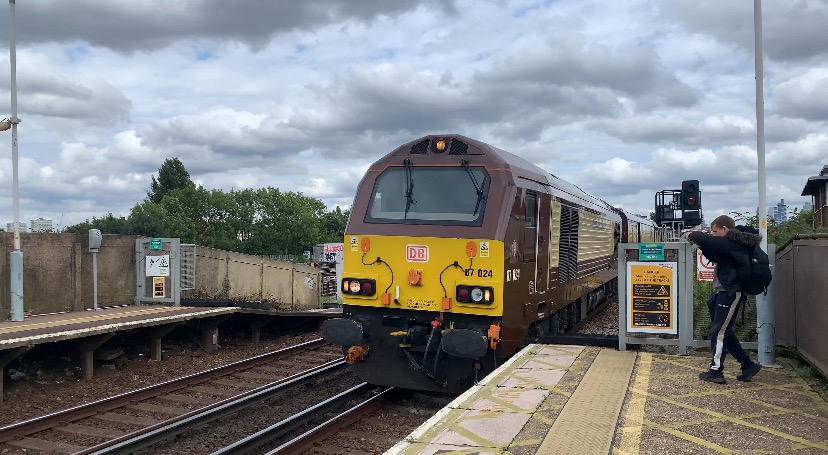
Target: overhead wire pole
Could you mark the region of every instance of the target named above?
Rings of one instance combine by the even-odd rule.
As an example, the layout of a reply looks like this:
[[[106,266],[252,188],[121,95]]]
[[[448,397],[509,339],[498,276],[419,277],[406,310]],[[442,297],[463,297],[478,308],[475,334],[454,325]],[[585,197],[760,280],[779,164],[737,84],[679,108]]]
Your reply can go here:
[[[23,284],[23,255],[20,249],[19,214],[19,189],[18,166],[18,145],[17,128],[20,121],[17,116],[16,54],[15,0],[9,0],[10,14],[10,56],[11,76],[10,81],[11,103],[11,116],[10,120],[12,133],[12,156],[13,176],[14,248],[10,255],[10,287],[11,297],[10,320],[15,321],[24,321]]]
[[[767,215],[765,159],[764,115],[763,76],[762,19],[761,0],[754,0],[755,71],[756,87],[757,146],[758,170],[758,186],[759,198],[757,215],[761,237],[761,247],[763,251],[768,251],[767,238]],[[775,318],[772,292],[767,295],[760,294],[756,296],[757,306],[758,360],[761,365],[771,365],[775,363]]]

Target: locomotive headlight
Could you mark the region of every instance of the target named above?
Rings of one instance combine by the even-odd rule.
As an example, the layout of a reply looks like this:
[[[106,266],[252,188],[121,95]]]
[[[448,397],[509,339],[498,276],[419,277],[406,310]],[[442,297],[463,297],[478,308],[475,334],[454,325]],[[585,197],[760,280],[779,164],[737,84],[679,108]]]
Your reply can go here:
[[[490,304],[494,302],[494,290],[492,287],[471,285],[458,285],[455,294],[457,303],[463,304],[461,303],[483,304]]]
[[[342,293],[347,295],[368,297],[376,295],[376,280],[372,278],[349,278],[342,278]]]
[[[480,302],[483,298],[484,294],[482,290],[479,288],[473,288],[471,291],[471,297],[474,302]]]

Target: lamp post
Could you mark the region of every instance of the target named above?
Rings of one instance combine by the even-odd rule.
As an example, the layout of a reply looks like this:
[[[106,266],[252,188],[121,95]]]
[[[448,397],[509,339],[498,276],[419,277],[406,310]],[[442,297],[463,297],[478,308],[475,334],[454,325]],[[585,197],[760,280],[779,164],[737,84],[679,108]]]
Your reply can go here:
[[[15,321],[24,321],[23,290],[23,255],[20,249],[19,216],[19,191],[18,168],[18,148],[17,127],[20,121],[17,115],[16,53],[15,31],[15,0],[9,0],[10,14],[10,54],[11,76],[10,81],[11,103],[11,118],[0,123],[0,129],[5,130],[11,128],[12,134],[13,197],[14,225],[13,229],[14,235],[14,248],[10,255],[10,280],[11,302],[10,320]]]
[[[775,251],[768,251],[767,238],[766,172],[765,165],[764,112],[763,77],[763,58],[762,17],[761,0],[754,0],[755,71],[756,89],[757,143],[759,207],[757,219],[761,236],[761,249],[774,255]],[[758,357],[759,363],[766,366],[775,365],[775,313],[772,284],[767,295],[760,294],[756,296],[757,309]],[[771,261],[772,267],[775,261]]]

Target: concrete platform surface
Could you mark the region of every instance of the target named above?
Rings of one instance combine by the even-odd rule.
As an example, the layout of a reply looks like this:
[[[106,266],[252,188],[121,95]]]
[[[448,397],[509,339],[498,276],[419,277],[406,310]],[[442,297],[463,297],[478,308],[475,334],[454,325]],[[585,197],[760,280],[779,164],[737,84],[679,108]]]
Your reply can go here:
[[[618,352],[612,349],[559,345],[530,345],[477,385],[459,397],[388,451],[388,455],[407,454],[599,454],[769,454],[828,455],[828,402],[795,372],[792,365],[781,363],[779,368],[765,368],[750,382],[737,382],[738,366],[731,361],[725,365],[727,384],[716,384],[700,381],[697,374],[706,369],[709,359],[703,354],[686,356],[646,353]]]
[[[34,316],[18,322],[8,321],[0,322],[0,349],[7,349],[44,343],[91,336],[112,331],[172,323],[197,318],[205,318],[238,312],[239,308],[204,308],[156,305],[141,305],[105,308],[94,311],[64,313]]]

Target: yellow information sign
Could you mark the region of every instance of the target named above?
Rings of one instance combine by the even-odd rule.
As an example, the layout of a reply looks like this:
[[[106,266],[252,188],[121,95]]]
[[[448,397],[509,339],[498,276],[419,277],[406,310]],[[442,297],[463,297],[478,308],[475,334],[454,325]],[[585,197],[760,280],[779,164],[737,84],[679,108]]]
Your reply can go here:
[[[158,297],[166,297],[166,281],[165,277],[153,277],[153,297],[157,298]]]
[[[677,289],[677,262],[627,262],[627,287],[626,306],[627,332],[635,332],[677,334],[677,301],[676,297]]]

